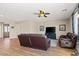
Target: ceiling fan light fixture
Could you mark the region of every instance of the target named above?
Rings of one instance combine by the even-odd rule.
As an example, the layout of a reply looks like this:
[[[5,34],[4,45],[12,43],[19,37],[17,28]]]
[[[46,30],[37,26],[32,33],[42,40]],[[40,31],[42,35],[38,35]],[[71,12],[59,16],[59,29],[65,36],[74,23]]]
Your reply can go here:
[[[48,14],[50,14],[50,13],[46,13],[42,10],[40,10],[39,13],[34,13],[37,15],[39,16],[37,17],[47,17]]]
[[[41,17],[45,16],[43,15],[45,14],[40,14]]]

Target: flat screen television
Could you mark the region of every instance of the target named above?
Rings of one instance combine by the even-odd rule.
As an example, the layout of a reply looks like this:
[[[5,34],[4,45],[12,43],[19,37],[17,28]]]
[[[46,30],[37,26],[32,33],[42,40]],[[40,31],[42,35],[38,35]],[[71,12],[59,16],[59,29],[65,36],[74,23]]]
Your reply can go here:
[[[46,27],[46,32],[55,32],[55,27]]]

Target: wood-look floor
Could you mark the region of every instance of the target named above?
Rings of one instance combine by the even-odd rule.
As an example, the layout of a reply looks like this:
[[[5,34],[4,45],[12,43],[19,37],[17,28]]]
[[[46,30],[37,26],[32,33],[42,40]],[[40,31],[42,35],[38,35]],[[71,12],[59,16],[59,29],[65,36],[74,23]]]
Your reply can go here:
[[[20,46],[19,41],[18,39],[0,39],[0,55],[3,56],[70,56],[74,50],[72,49],[68,49],[57,47],[51,47],[46,51],[41,50],[32,48],[24,47]]]

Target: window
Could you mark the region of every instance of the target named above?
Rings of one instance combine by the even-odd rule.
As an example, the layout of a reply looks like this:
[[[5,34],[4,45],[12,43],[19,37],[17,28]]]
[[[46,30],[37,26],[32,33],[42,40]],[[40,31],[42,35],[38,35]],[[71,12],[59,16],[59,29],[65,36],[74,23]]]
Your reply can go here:
[[[74,15],[74,33],[77,34],[78,34],[78,13],[77,11]]]

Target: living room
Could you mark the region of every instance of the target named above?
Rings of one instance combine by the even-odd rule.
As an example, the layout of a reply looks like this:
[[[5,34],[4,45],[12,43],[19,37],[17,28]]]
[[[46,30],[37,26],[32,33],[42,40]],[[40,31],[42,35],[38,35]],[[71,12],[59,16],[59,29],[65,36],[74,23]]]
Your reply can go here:
[[[5,16],[5,18],[4,17],[3,15],[1,15],[1,20],[0,21],[1,21],[1,24],[5,23],[4,24],[10,24],[10,37],[17,37],[18,34],[20,34],[20,33],[40,33],[41,34],[42,33],[42,34],[45,34],[45,31],[46,31],[46,27],[56,27],[55,31],[56,30],[56,38],[58,39],[60,35],[62,35],[62,34],[66,34],[67,32],[72,32],[72,24],[71,24],[71,19],[72,19],[72,17],[71,14],[73,13],[74,10],[76,5],[76,4],[65,4],[63,3],[61,4],[60,2],[59,4],[56,4],[55,3],[53,4],[52,3],[50,4],[49,2],[48,4],[21,4],[21,5],[20,4],[3,4],[4,7],[2,9],[4,9],[5,6],[6,5],[6,7],[7,9],[4,10],[2,10],[6,12],[6,15],[8,13],[8,16]],[[50,12],[50,15],[47,15],[46,19],[45,17],[38,17],[38,15],[36,15],[34,13],[39,13],[39,11],[40,9],[43,9],[42,5],[44,6],[44,9],[48,9],[48,7],[45,6],[51,6],[51,5],[59,6],[60,7],[60,10],[58,11],[59,8],[57,10],[54,8],[55,10],[52,9],[53,11],[51,12],[51,10],[46,10]],[[21,14],[21,15],[19,15],[19,12],[24,13],[26,12],[27,13],[28,12],[27,8],[25,9],[25,7],[26,5],[30,5],[32,7],[33,5],[38,5],[38,6],[36,6],[36,7],[34,6],[34,8],[33,9],[36,8],[37,10],[33,11],[33,12],[31,12],[31,14],[29,13],[27,14],[26,15],[28,15],[28,16],[23,16],[23,17],[27,17],[31,19],[27,19],[27,18],[23,20],[23,19],[21,19],[22,17],[21,18],[19,18],[21,16],[26,14]],[[61,31],[61,30],[59,31],[59,25],[66,25],[66,30],[65,31]],[[8,18],[8,16],[11,18],[14,17],[15,19],[12,20],[12,19],[10,20],[9,18],[7,21],[5,21],[5,18]],[[40,26],[44,26],[44,30],[43,31],[40,31]],[[63,11],[65,9],[69,7],[70,8],[71,7],[72,9],[69,10],[67,11]],[[22,12],[21,12],[21,10],[20,11],[18,11],[18,9],[24,8],[24,9],[22,9]],[[13,12],[13,10],[10,10],[12,8],[14,9],[16,8],[16,10]],[[67,16],[69,14],[68,12],[71,11],[69,16]],[[67,15],[64,15],[67,12],[68,14]],[[24,10],[27,10],[27,11],[24,11]],[[66,17],[63,17],[63,16],[66,16]],[[11,27],[13,26],[14,28]],[[40,7],[38,7],[40,5]],[[71,5],[73,5],[72,7]],[[12,7],[10,7],[11,5]],[[54,6],[52,6],[53,8]],[[30,8],[28,8],[29,10]],[[9,9],[8,11],[7,9]],[[60,13],[58,13],[60,11]],[[1,34],[0,34],[1,37]],[[62,7],[62,6],[64,6]],[[52,8],[50,7],[50,8]],[[65,7],[63,8],[63,7]],[[38,9],[38,8],[40,8]],[[16,12],[14,13],[14,12]],[[12,15],[11,14],[12,13]],[[17,13],[15,14],[15,13]],[[58,15],[58,17],[57,16]],[[53,16],[51,17],[51,16]],[[52,17],[54,17],[52,18]],[[25,5],[25,6],[24,5]],[[59,5],[60,5],[60,6]],[[24,6],[24,7],[23,7]],[[27,6],[28,7],[28,6]],[[17,8],[18,7],[18,8]],[[37,8],[38,7],[38,8]],[[62,9],[61,9],[62,8]],[[5,11],[6,10],[6,11]],[[7,12],[6,12],[7,11]],[[29,11],[30,12],[30,11]],[[13,14],[14,14],[14,15]],[[30,15],[29,14],[30,14]],[[56,14],[57,14],[57,15]],[[59,15],[58,14],[59,14]],[[13,15],[13,16],[12,15]],[[11,17],[10,16],[11,16]],[[19,18],[19,19],[18,18]],[[34,18],[34,19],[33,19]],[[28,26],[29,25],[29,26]],[[2,31],[3,32],[3,31]]]
[[[44,3],[46,4],[40,3],[31,3],[27,4],[21,3],[17,4],[19,3],[3,3],[1,4],[0,2],[0,30],[1,28],[0,33],[0,37],[3,41],[7,43],[5,46],[9,43],[10,43],[11,38],[13,42],[12,44],[14,44],[12,45],[18,47],[17,44],[14,43],[19,43],[20,45],[20,42],[16,41],[20,39],[17,39],[19,34],[40,34],[45,35],[46,33],[46,28],[50,27],[55,29],[53,30],[55,34],[55,35],[50,38],[50,40],[54,40],[58,41],[55,43],[57,44],[59,39],[61,35],[65,35],[69,32],[72,32],[70,33],[74,32],[76,35],[78,32],[79,31],[75,29],[77,29],[77,21],[75,21],[73,25],[73,18],[74,15],[74,19],[77,19],[77,14],[74,13],[78,11],[74,11],[77,9],[77,3]],[[56,53],[57,54],[50,53],[46,55],[69,55],[71,54],[70,48],[68,51],[63,51],[65,50],[62,48],[56,48],[62,50],[63,50],[62,53],[63,54],[58,54]],[[32,55],[30,54],[24,54],[22,53],[18,54],[18,51],[16,54],[12,54],[12,53],[8,51],[10,53],[13,55],[21,55],[19,54],[23,55],[21,54],[26,55]],[[11,55],[6,53],[6,52],[2,52],[5,53],[0,55]],[[32,49],[27,47],[26,47],[27,49],[25,50],[29,50],[29,48],[32,52]],[[47,14],[45,15],[39,15],[42,11],[43,13],[41,14]],[[22,48],[20,49],[25,49],[25,47],[22,47],[19,45]],[[16,51],[17,51],[16,48],[12,48]],[[36,51],[41,51],[38,49],[36,49]],[[75,27],[73,31],[73,26]],[[50,50],[54,49],[53,47],[52,49],[48,49]],[[46,53],[44,50],[42,53],[44,52]],[[0,45],[2,48],[3,46]],[[40,53],[37,54],[40,55]],[[67,53],[67,54],[65,54],[63,53]],[[76,24],[76,25],[75,25],[74,25],[75,23]],[[1,39],[0,41],[2,42]],[[68,53],[69,52],[70,50],[70,53]],[[11,47],[10,45],[9,47]],[[34,55],[36,55],[35,53]],[[45,55],[47,54],[43,54]]]

